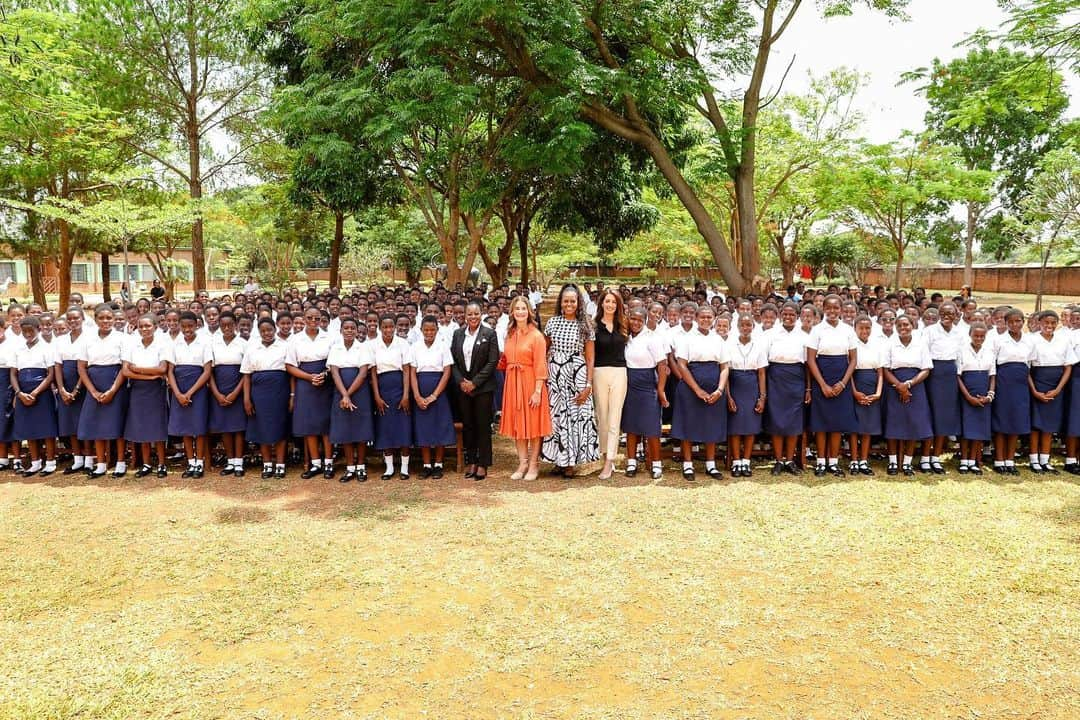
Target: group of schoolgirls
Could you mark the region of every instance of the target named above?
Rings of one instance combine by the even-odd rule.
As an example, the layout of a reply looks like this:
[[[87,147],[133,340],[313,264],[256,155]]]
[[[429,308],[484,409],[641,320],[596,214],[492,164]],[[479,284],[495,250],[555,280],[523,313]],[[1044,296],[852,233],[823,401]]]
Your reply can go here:
[[[641,330],[667,351],[669,373],[664,382],[650,390],[644,381],[628,393],[625,414],[640,418],[648,405],[657,405],[656,416],[670,407],[671,437],[680,443],[684,477],[693,478],[692,446],[703,446],[706,474],[717,477],[716,447],[726,441],[734,477],[751,475],[751,454],[756,439],[763,434],[771,438],[774,456],[772,474],[798,473],[800,438],[814,448],[814,475],[844,475],[840,453],[846,439],[850,457],[847,473],[869,475],[872,442],[885,439],[888,475],[947,472],[942,458],[956,446],[959,473],[982,474],[984,447],[992,441],[994,471],[1016,475],[1015,457],[1021,437],[1029,440],[1029,469],[1035,473],[1058,473],[1050,458],[1053,436],[1065,439],[1065,471],[1080,475],[1080,378],[1072,379],[1074,365],[1080,361],[1080,312],[1071,313],[1071,327],[1061,327],[1057,313],[1047,310],[1027,319],[1019,309],[997,308],[991,317],[976,313],[964,319],[951,301],[935,306],[931,323],[918,327],[913,316],[887,309],[874,318],[860,313],[854,303],[831,294],[817,305],[788,302],[779,307],[765,305],[771,316],[764,328],[748,304],[739,303],[734,319],[706,304],[684,303],[663,322],[650,307],[648,325]],[[628,458],[637,450],[638,434],[628,436]],[[658,427],[649,427],[644,437],[659,435]],[[660,451],[649,451],[656,468]]]
[[[0,413],[0,470],[11,469],[24,475],[52,475],[57,470],[57,439],[65,438],[74,462],[59,473],[122,477],[128,473],[129,449],[137,477],[168,475],[167,446],[172,438],[181,440],[187,463],[183,478],[204,477],[212,437],[219,437],[227,457],[220,475],[244,476],[246,445],[258,445],[264,478],[285,476],[286,442],[294,436],[303,442],[307,465],[302,477],[335,477],[334,446],[339,446],[346,463],[340,482],[367,480],[365,460],[369,444],[384,454],[386,480],[395,475],[395,451],[399,456],[400,477],[408,479],[410,448],[421,448],[425,476],[442,477],[444,448],[456,441],[447,392],[452,362],[447,341],[442,340],[435,317],[424,317],[412,344],[392,313],[378,317],[378,333],[370,338],[362,321],[343,317],[332,334],[324,329],[320,309],[313,306],[304,311],[304,331],[293,333],[290,313],[260,317],[248,339],[239,335],[236,315],[221,311],[211,332],[194,312],[169,310],[173,323],[151,312],[132,319],[134,333],[122,330],[113,305],[101,304],[89,322],[80,307],[72,307],[64,316],[65,333],[43,340],[40,316],[9,312],[10,327],[0,317],[0,397],[8,411]],[[21,464],[21,448],[25,444],[30,464]]]

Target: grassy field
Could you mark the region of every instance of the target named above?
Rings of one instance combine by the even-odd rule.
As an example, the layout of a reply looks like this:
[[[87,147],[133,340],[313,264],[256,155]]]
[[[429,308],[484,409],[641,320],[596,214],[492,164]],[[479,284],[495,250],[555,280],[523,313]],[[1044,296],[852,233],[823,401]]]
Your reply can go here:
[[[671,472],[663,481],[585,478],[512,483],[503,472],[480,484],[453,475],[442,481],[371,481],[362,485],[288,479],[120,481],[10,480],[0,483],[0,719],[131,718],[1076,718],[1080,713],[1080,488],[1074,477],[887,479],[776,481],[761,469],[755,479],[688,484]]]

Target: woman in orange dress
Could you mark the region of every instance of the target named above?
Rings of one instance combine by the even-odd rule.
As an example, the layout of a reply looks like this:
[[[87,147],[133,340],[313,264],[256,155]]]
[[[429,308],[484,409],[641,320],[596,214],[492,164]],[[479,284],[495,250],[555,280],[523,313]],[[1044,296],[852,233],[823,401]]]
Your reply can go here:
[[[500,432],[515,440],[519,464],[517,469],[510,477],[514,480],[535,480],[538,475],[538,459],[543,438],[551,433],[552,429],[547,385],[548,371],[546,338],[538,328],[525,296],[516,296],[510,303],[509,311],[511,322],[506,339],[504,354],[499,366],[507,372],[504,388]]]

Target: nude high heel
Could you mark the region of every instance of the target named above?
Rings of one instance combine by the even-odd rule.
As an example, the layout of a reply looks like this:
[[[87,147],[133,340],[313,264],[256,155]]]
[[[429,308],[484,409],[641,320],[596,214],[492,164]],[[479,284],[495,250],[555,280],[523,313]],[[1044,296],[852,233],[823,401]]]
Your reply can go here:
[[[515,472],[511,474],[510,479],[515,481],[522,480],[525,476],[526,471],[528,467],[528,462],[522,463],[519,462],[518,468]]]

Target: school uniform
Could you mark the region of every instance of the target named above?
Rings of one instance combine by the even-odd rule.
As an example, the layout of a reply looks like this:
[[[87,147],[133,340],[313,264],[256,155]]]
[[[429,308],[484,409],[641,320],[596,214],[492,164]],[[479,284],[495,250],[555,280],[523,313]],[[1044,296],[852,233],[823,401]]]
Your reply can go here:
[[[10,369],[15,366],[14,351],[18,343],[6,337],[0,344],[0,404],[0,442],[6,443],[14,441],[13,405],[14,391],[10,381]]]
[[[55,362],[59,369],[61,381],[65,390],[69,392],[73,391],[80,382],[77,365],[81,346],[90,336],[83,330],[78,337],[73,339],[70,333],[56,337],[52,344]],[[86,396],[85,388],[80,388],[71,404],[66,404],[58,397],[57,404],[58,436],[63,437],[76,436],[79,418]]]
[[[202,373],[206,363],[212,362],[212,353],[209,341],[197,335],[189,344],[184,338],[170,346],[168,357],[178,389],[185,393],[193,386]],[[207,434],[209,417],[209,391],[208,384],[204,384],[191,398],[191,403],[185,408],[170,391],[169,435],[195,437]]]
[[[419,447],[437,447],[456,444],[456,437],[448,395],[450,384],[449,379],[446,387],[433,404],[426,409],[421,409],[418,405],[414,405],[413,418],[413,431],[414,443]],[[417,378],[417,386],[421,397],[426,397],[433,393],[439,382],[445,369],[454,365],[449,346],[436,340],[430,347],[423,341],[414,345],[411,350],[414,370]]]
[[[736,337],[728,341],[727,349],[730,365],[728,393],[737,406],[735,412],[729,412],[728,421],[728,436],[757,435],[762,429],[762,414],[755,412],[755,406],[762,390],[758,382],[758,370],[768,366],[768,341],[759,334],[756,338],[752,336],[750,341],[744,344]]]
[[[648,438],[660,437],[662,416],[657,391],[657,366],[666,361],[667,350],[662,339],[657,333],[644,329],[641,333],[628,339],[625,349],[625,356],[627,371],[627,393],[624,401],[620,424],[622,432]]]
[[[273,342],[268,346],[259,339],[253,338],[248,344],[241,364],[240,373],[250,377],[250,394],[254,415],[247,417],[246,440],[261,445],[272,445],[287,438],[290,422],[289,412],[290,386],[286,366],[287,343],[275,334]]]
[[[342,397],[334,385],[329,422],[329,436],[331,443],[338,444],[351,443],[368,443],[374,440],[374,421],[370,381],[366,378],[364,382],[351,396],[351,400],[357,409],[349,411],[341,409],[340,404]],[[368,342],[362,342],[357,338],[349,348],[345,347],[344,342],[339,342],[331,348],[327,361],[328,366],[337,368],[343,384],[347,391],[363,368],[370,368],[373,362]]]
[[[375,414],[375,447],[379,450],[388,450],[396,448],[411,447],[413,443],[411,415],[398,408],[403,396],[405,378],[404,367],[412,363],[412,350],[405,339],[395,336],[388,346],[381,337],[371,341],[372,351],[380,396],[388,407],[384,414]]]
[[[715,443],[724,441],[727,436],[727,412],[726,395],[722,394],[714,404],[709,405],[695,395],[688,383],[680,382],[676,388],[676,398],[672,421],[671,434],[673,438],[696,443]],[[720,364],[730,361],[724,339],[712,331],[705,335],[695,329],[684,334],[677,344],[676,358],[686,361],[688,370],[699,387],[710,394],[718,388],[721,372]]]
[[[294,412],[292,418],[292,434],[299,437],[328,435],[329,431],[333,386],[329,378],[318,388],[309,382],[296,378],[295,385]],[[291,337],[285,363],[308,373],[315,374],[325,372],[332,343],[330,336],[321,330],[313,338],[305,332]]]
[[[985,340],[983,345],[977,353],[968,341],[961,348],[957,363],[957,368],[960,379],[971,396],[978,397],[985,396],[989,392],[990,378],[996,375],[996,361],[994,351]],[[961,425],[961,437],[966,440],[987,442],[992,439],[992,404],[980,407],[975,406],[962,398]]]
[[[39,440],[57,437],[57,418],[54,396],[51,387],[38,395],[34,403],[28,407],[16,397],[14,407],[14,425],[13,432],[15,440]],[[55,362],[54,352],[49,344],[39,339],[31,346],[24,344],[14,347],[14,365],[22,392],[30,393],[48,376],[52,373]]]
[[[812,329],[806,341],[806,348],[815,350],[818,369],[825,384],[831,386],[841,381],[848,367],[848,352],[856,347],[857,337],[851,327],[840,321],[834,327],[824,320]],[[847,384],[838,396],[826,398],[817,382],[811,379],[811,398],[808,431],[813,432],[829,432],[852,433],[858,430],[854,401],[851,384]]]
[[[958,436],[961,432],[961,397],[957,381],[958,376],[957,361],[961,347],[969,339],[957,326],[947,332],[940,323],[935,323],[924,330],[923,339],[927,346],[933,366],[931,373],[926,382],[928,390],[934,432],[935,436]]]
[[[928,439],[933,435],[932,420],[925,382],[911,387],[911,400],[905,404],[901,399],[899,392],[890,384],[885,387],[886,406],[884,428],[886,439],[907,441]],[[899,339],[888,346],[884,366],[890,369],[894,377],[902,383],[912,379],[922,371],[931,369],[933,365],[926,343],[912,338],[906,347]]]
[[[128,412],[125,423],[124,436],[127,441],[142,443],[163,442],[168,440],[169,410],[167,381],[163,377],[151,380],[130,380]],[[128,339],[121,358],[135,368],[157,367],[162,361],[171,361],[172,343],[156,338],[146,347],[140,337]]]
[[[123,438],[128,407],[128,388],[123,382],[110,402],[101,404],[88,393],[79,416],[77,435],[79,440],[113,440]],[[79,352],[79,359],[86,362],[88,376],[98,393],[110,389],[121,370],[122,355],[129,338],[122,332],[112,329],[104,338],[95,331],[87,337]]]
[[[1067,405],[1067,413],[1065,434],[1069,437],[1080,437],[1080,329],[1072,329],[1069,334],[1077,361],[1073,366],[1068,392],[1069,398]]]
[[[678,386],[682,383],[673,370],[667,378],[665,385],[665,394],[669,401],[669,407],[662,409],[662,422],[666,424],[672,424],[678,396]],[[674,355],[678,344],[687,334],[680,323],[673,326],[665,325],[662,331],[659,326],[656,332],[667,353]],[[690,332],[698,333],[696,326]]]
[[[213,378],[219,392],[224,395],[232,393],[238,386],[243,378],[240,371],[248,344],[238,334],[227,344],[220,333],[214,336],[210,344],[213,367]],[[242,396],[238,395],[232,405],[224,406],[220,404],[211,395],[208,425],[208,429],[211,434],[244,432],[247,424],[247,418],[244,409]]]
[[[992,432],[1008,435],[1019,435],[1031,433],[1031,395],[1028,386],[1029,366],[1034,353],[1032,347],[1023,336],[1018,340],[1013,338],[1009,332],[998,336],[995,351],[997,384],[995,399],[992,405]]]
[[[856,346],[856,368],[852,378],[853,388],[866,395],[872,395],[877,391],[879,374],[884,365],[887,348],[886,343],[872,337],[865,343],[857,339]],[[862,435],[880,436],[883,432],[884,424],[882,408],[883,404],[881,398],[867,406],[855,401],[855,412],[858,428],[857,432]],[[885,385],[882,379],[883,391]]]
[[[768,343],[766,380],[768,389],[764,425],[770,434],[787,437],[801,435],[805,426],[805,393],[806,383],[805,352],[808,335],[797,325],[789,331],[778,325],[765,335]]]
[[[1032,383],[1039,392],[1046,392],[1055,388],[1060,382],[1066,366],[1071,366],[1077,362],[1071,338],[1064,334],[1055,334],[1049,341],[1040,334],[1028,335],[1028,342],[1032,349],[1032,356],[1030,370]],[[1066,392],[1064,391],[1048,402],[1044,402],[1031,398],[1031,422],[1032,430],[1053,433],[1061,433],[1065,427],[1065,406]]]

